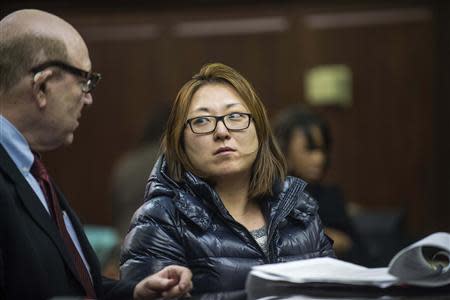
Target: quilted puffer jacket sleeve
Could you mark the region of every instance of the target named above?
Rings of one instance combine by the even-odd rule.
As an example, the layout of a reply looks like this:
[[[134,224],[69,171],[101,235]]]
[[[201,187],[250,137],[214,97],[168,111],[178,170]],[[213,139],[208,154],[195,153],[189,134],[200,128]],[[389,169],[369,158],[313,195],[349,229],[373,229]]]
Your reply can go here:
[[[180,232],[183,228],[179,223],[178,215],[171,199],[165,196],[160,196],[147,201],[135,214],[131,223],[131,228],[124,241],[121,255],[120,268],[121,278],[125,278],[131,280],[140,280],[160,270],[166,266],[173,264],[186,266],[185,255]]]
[[[302,201],[303,210],[311,216],[311,229],[313,230],[308,231],[311,233],[310,240],[312,241],[317,240],[317,247],[318,251],[315,255],[307,258],[320,257],[336,257],[333,248],[333,240],[326,235],[324,229],[322,222],[319,216],[318,211],[319,207],[317,201],[310,196],[307,192],[303,192],[303,197],[304,201]],[[305,219],[305,224],[309,223]]]
[[[286,241],[283,242],[282,247],[286,251],[290,250],[289,244],[296,245],[302,247],[302,251],[295,251],[296,254],[292,256],[286,255],[278,254],[279,257],[287,256],[289,258],[282,258],[281,261],[288,261],[294,259],[308,259],[318,257],[336,257],[333,248],[333,242],[325,233],[318,213],[319,207],[317,202],[307,192],[303,192],[296,195],[297,199],[296,205],[289,214],[292,224],[296,227],[295,232],[297,232],[299,225],[305,226],[305,229],[300,234],[292,235],[287,231],[282,234]]]
[[[304,205],[310,207],[305,210],[312,215],[313,229],[313,235],[317,234],[317,236],[311,238],[312,240],[316,239],[319,244],[318,246],[319,252],[317,256],[322,257],[336,257],[333,248],[333,240],[326,235],[324,229],[322,222],[319,216],[318,211],[319,207],[317,202],[308,192],[303,192],[304,196]]]
[[[319,216],[317,216],[315,222],[317,222],[320,233],[320,257],[332,257],[336,258],[335,251],[334,253],[333,246],[333,240],[326,235],[323,228],[321,221]]]

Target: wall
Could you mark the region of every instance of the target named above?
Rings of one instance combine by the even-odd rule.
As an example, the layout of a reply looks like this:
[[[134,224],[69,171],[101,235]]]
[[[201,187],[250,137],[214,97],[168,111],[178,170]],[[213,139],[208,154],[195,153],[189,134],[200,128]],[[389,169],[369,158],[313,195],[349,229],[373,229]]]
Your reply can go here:
[[[89,46],[94,70],[105,75],[94,94],[94,105],[85,111],[73,146],[46,155],[51,171],[84,221],[90,223],[111,224],[109,183],[112,166],[123,153],[135,145],[148,118],[156,115],[161,107],[168,106],[181,86],[206,62],[220,61],[235,67],[252,82],[273,116],[284,106],[304,100],[303,76],[310,67],[323,64],[347,64],[353,72],[353,105],[349,108],[327,107],[318,109],[330,122],[335,140],[331,169],[326,180],[342,185],[347,199],[372,209],[404,208],[407,212],[409,230],[413,233],[450,228],[448,217],[449,207],[441,196],[448,195],[448,189],[438,188],[448,173],[440,162],[448,163],[443,151],[449,147],[441,141],[445,130],[436,131],[447,121],[441,108],[449,108],[436,94],[449,96],[444,82],[437,83],[436,76],[445,75],[448,79],[448,71],[440,73],[435,60],[443,54],[435,47],[447,47],[449,43],[439,26],[448,15],[432,6],[372,4],[368,2],[355,5],[321,5],[285,3],[250,6],[246,5],[174,7],[159,9],[145,8],[140,10],[127,8],[100,10],[58,8],[54,10],[79,29]]]

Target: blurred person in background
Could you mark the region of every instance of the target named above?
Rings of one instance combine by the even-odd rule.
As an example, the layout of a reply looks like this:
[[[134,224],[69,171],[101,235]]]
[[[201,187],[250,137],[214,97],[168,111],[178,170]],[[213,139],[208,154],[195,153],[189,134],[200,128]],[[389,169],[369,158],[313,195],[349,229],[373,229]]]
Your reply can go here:
[[[330,162],[330,153],[332,140],[328,124],[321,118],[304,105],[295,105],[285,109],[277,116],[274,126],[275,133],[282,151],[285,155],[288,167],[288,174],[303,179],[308,183],[306,190],[319,204],[319,215],[325,227],[325,231],[334,241],[333,247],[338,258],[352,262],[365,265],[370,262],[366,248],[362,240],[354,226],[347,210],[347,204],[339,187],[335,185],[327,185],[322,182]]]
[[[120,157],[113,167],[111,179],[111,198],[112,202],[113,230],[117,237],[115,242],[108,253],[102,268],[104,273],[113,278],[119,278],[119,265],[120,247],[127,232],[133,213],[144,203],[144,195],[146,183],[149,176],[149,172],[153,167],[160,154],[161,144],[161,137],[168,114],[168,109],[162,109],[159,107],[157,113],[149,116],[142,136],[138,143],[137,147],[133,148]]]
[[[161,138],[168,115],[168,109],[163,109],[159,108],[158,112],[149,117],[142,136],[137,146],[124,154],[117,162],[113,169],[111,186],[113,206],[113,225],[118,231],[121,238],[123,238],[127,232],[130,221],[133,214],[143,203],[145,187],[150,171],[153,167],[160,153],[161,145]]]
[[[238,294],[243,291],[246,278],[252,266],[325,256],[334,256],[331,242],[324,232],[317,212],[318,208],[316,201],[304,192],[305,182],[300,179],[286,176],[285,162],[272,133],[265,108],[250,83],[234,69],[219,63],[206,65],[183,86],[174,101],[163,138],[164,154],[153,169],[146,189],[145,202],[134,215],[129,232],[122,247],[121,264],[121,277],[137,281],[169,264],[188,266],[193,272],[193,294],[218,297]]]

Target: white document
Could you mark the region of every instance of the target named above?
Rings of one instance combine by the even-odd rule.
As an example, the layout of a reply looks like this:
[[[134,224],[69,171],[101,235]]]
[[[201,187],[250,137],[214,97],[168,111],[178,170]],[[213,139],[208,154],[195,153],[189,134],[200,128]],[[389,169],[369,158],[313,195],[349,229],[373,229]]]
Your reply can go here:
[[[369,268],[331,258],[318,258],[275,264],[262,265],[253,267],[247,280],[247,290],[252,289],[252,282],[257,278],[266,282],[282,282],[295,284],[310,283],[321,283],[376,286],[383,288],[393,285],[406,284],[421,286],[435,287],[450,284],[450,233],[439,232],[432,234],[400,251],[391,261],[388,268]]]
[[[391,261],[388,268],[390,273],[403,282],[414,285],[429,286],[440,286],[450,284],[450,233],[439,232],[431,235],[405,248],[395,255]]]
[[[382,287],[390,286],[397,278],[387,272],[387,268],[379,268],[371,269],[354,264],[327,257],[289,262],[285,263],[256,266],[252,268],[251,275],[269,280],[284,281],[294,283],[337,283],[359,285],[376,285]]]

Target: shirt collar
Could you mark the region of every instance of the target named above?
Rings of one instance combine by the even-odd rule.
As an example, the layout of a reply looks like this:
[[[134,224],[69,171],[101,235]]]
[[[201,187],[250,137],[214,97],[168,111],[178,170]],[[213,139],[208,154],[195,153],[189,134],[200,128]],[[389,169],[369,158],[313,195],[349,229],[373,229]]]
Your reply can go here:
[[[0,115],[0,144],[4,147],[6,151],[12,159],[21,172],[29,172],[33,162],[34,158],[28,143],[25,138],[15,126],[2,115]]]

